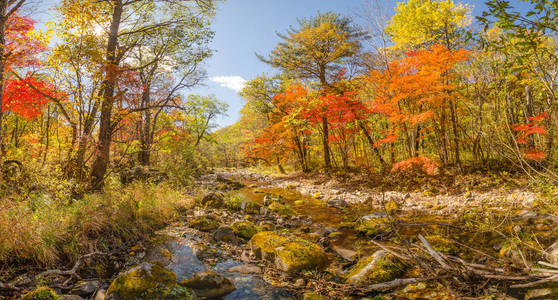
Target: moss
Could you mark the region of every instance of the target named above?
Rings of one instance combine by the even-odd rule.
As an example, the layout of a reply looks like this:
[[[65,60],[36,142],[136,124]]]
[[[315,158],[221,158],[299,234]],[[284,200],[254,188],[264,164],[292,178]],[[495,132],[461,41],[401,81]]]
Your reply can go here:
[[[264,231],[256,234],[251,238],[250,243],[252,250],[258,258],[265,259],[271,259],[274,257],[276,249],[281,246],[286,242],[287,238],[278,235],[273,232],[269,231]]]
[[[308,293],[304,293],[302,299],[305,300],[327,300],[330,299],[326,297],[316,293],[310,292],[306,292]]]
[[[201,201],[201,205],[205,207],[211,207],[218,208],[223,207],[225,199],[224,201],[225,196],[221,193],[209,193],[203,197]]]
[[[144,263],[117,277],[111,284],[108,290],[108,294],[117,294],[122,300],[145,299],[193,299],[193,293],[187,288],[180,286],[176,283],[177,278],[175,273],[158,264]]]
[[[48,287],[38,287],[38,288],[22,296],[22,300],[55,300],[59,298],[60,297],[55,291]]]
[[[391,215],[392,214],[397,213],[400,209],[401,206],[400,205],[397,201],[393,200],[391,200],[387,202],[384,207],[387,213]]]
[[[257,227],[252,222],[248,221],[240,221],[232,224],[231,227],[237,236],[244,239],[248,240],[252,238],[259,231]]]
[[[276,213],[280,215],[287,216],[292,216],[296,214],[289,206],[276,201],[273,201],[268,207],[269,210]]]
[[[355,231],[360,234],[372,237],[380,235],[385,233],[389,231],[388,223],[388,219],[384,217],[377,218],[372,218],[364,220],[358,220],[355,226]]]
[[[456,247],[456,243],[448,239],[438,235],[430,235],[425,237],[436,251],[440,252],[445,254],[454,255],[458,253],[458,248]]]
[[[220,225],[220,222],[216,217],[212,216],[199,216],[201,217],[196,217],[191,220],[190,219],[189,225],[193,228],[197,229],[201,231],[209,231],[217,229]]]
[[[361,259],[354,267],[350,269],[346,276],[348,283],[359,285],[367,285],[385,282],[393,280],[403,275],[405,271],[406,267],[402,262],[392,255],[380,250],[375,253],[371,256]]]
[[[294,273],[304,270],[308,270],[321,269],[327,265],[328,259],[324,251],[317,245],[302,239],[294,238],[277,251],[276,256],[276,260],[277,266],[285,272]]]

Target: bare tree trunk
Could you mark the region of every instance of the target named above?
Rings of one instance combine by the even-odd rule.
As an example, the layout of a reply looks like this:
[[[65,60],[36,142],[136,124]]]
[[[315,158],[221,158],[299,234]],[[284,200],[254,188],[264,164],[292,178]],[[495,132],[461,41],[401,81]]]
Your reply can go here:
[[[8,0],[2,0],[0,3],[0,180],[3,176],[2,171],[5,153],[4,142],[3,113],[3,100],[4,87],[5,75],[6,51],[4,47],[6,40],[5,36],[6,34],[6,24],[9,16],[7,15],[9,2]]]
[[[459,140],[457,124],[457,118],[454,105],[454,101],[450,101],[450,109],[452,124],[453,135],[454,141],[455,161],[456,165],[461,168],[460,153]]]
[[[90,186],[92,190],[101,190],[104,185],[104,181],[110,158],[110,150],[113,126],[112,125],[112,112],[114,101],[114,94],[116,86],[117,70],[119,64],[117,51],[118,41],[118,35],[123,9],[123,5],[122,0],[113,0],[114,7],[112,17],[109,37],[107,45],[106,56],[107,64],[105,72],[105,79],[102,84],[103,89],[102,94],[101,114],[96,157],[92,166]]]

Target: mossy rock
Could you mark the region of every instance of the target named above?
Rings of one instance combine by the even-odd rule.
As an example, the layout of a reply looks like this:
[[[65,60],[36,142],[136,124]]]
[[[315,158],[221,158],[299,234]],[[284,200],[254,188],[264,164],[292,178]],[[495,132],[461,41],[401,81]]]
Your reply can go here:
[[[323,269],[328,264],[328,258],[324,251],[317,245],[306,240],[295,237],[287,237],[279,235],[274,232],[267,231],[255,234],[250,241],[250,245],[257,258],[274,262],[278,269],[286,272],[293,273],[305,270]]]
[[[405,273],[406,267],[401,261],[392,255],[382,250],[378,250],[372,255],[362,259],[352,268],[348,272],[346,276],[347,278],[347,283],[355,285],[361,285],[361,286],[387,282],[398,278]]]
[[[316,293],[312,292],[307,292],[303,294],[302,299],[303,300],[327,300],[330,299],[326,297]]]
[[[219,219],[213,216],[207,215],[209,216],[202,216],[196,217],[190,220],[189,225],[193,228],[202,231],[211,231],[216,229],[221,225]]]
[[[432,246],[435,250],[444,254],[452,255],[456,255],[457,254],[459,250],[455,242],[452,241],[439,235],[430,235],[425,237],[426,239]]]
[[[323,269],[328,264],[328,258],[327,256],[320,246],[305,240],[298,238],[294,238],[281,247],[280,247],[276,253],[275,262],[276,266],[282,271],[290,273],[296,273],[305,270]]]
[[[375,218],[364,219],[358,220],[355,225],[355,230],[357,233],[371,237],[379,236],[385,234],[391,230],[388,223],[390,221],[384,217],[379,217]]]
[[[60,296],[52,289],[48,287],[38,287],[38,288],[32,291],[27,293],[22,296],[22,300],[55,300],[60,298]]]
[[[277,248],[282,246],[287,240],[287,237],[280,236],[275,233],[271,231],[264,231],[256,234],[251,238],[250,242],[250,246],[252,250],[258,259],[265,259],[270,260],[274,259]]]
[[[145,299],[196,299],[195,295],[191,290],[185,287],[176,284],[177,277],[175,273],[158,264],[144,263],[141,264],[118,276],[110,285],[107,294],[117,296],[117,298],[124,300]]]
[[[252,201],[245,201],[241,203],[241,209],[245,212],[249,214],[256,214],[260,213],[260,209],[264,206],[260,204]]]
[[[253,223],[249,221],[240,221],[232,224],[231,227],[237,236],[246,240],[250,240],[259,230],[254,223]]]
[[[281,203],[277,201],[273,201],[268,207],[269,210],[276,213],[280,215],[287,216],[292,216],[296,214],[294,210],[292,209],[287,205]]]
[[[204,196],[200,202],[202,206],[207,207],[221,208],[224,204],[224,198],[225,198],[224,194],[217,192],[215,193],[209,193]]]

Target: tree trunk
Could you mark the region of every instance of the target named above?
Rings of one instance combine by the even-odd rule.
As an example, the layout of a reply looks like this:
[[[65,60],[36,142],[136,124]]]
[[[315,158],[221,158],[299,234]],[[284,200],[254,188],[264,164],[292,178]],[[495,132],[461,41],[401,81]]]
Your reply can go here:
[[[3,175],[2,171],[5,153],[4,143],[3,112],[3,98],[5,78],[5,74],[6,52],[4,47],[6,40],[5,36],[6,32],[6,26],[7,20],[9,16],[7,15],[9,2],[8,0],[2,0],[0,3],[0,180]]]
[[[150,154],[152,145],[151,132],[151,113],[148,109],[143,112],[143,121],[140,128],[140,138],[141,146],[139,154],[139,160],[141,165],[146,166],[150,165]],[[150,89],[146,88],[143,93],[142,98],[142,103],[144,107],[149,106],[150,102]]]
[[[382,172],[385,170],[386,164],[377,147],[373,146],[375,142],[371,135],[366,128],[360,121],[359,125],[365,136],[369,144],[370,151],[374,153],[376,157],[379,161],[381,165]]]
[[[454,141],[455,161],[456,165],[460,168],[461,167],[460,154],[459,141],[457,123],[457,118],[454,105],[454,101],[450,101],[450,109],[452,124],[453,135]]]
[[[328,121],[326,116],[323,116],[322,118],[323,136],[322,134],[323,151],[323,155],[325,167],[326,169],[330,169],[331,167],[330,154],[329,142],[329,138]]]
[[[98,137],[97,151],[95,160],[92,166],[90,186],[92,190],[100,191],[104,185],[104,181],[110,158],[110,148],[113,128],[112,123],[112,112],[114,101],[114,94],[116,85],[118,62],[118,56],[116,52],[118,44],[118,35],[123,9],[122,0],[116,0],[112,3],[114,5],[107,48],[106,58],[107,62],[105,73],[105,78],[102,84],[101,110],[100,125]]]

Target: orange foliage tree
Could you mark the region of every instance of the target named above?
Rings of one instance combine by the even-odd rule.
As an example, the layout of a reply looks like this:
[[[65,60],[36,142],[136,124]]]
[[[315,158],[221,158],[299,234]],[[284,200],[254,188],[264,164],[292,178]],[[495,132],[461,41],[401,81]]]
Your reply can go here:
[[[442,45],[434,45],[427,49],[408,53],[404,58],[390,63],[388,69],[383,72],[373,72],[369,78],[376,87],[376,96],[371,105],[372,112],[385,116],[387,120],[392,126],[392,130],[386,133],[384,138],[378,141],[378,144],[395,142],[396,138],[402,138],[408,159],[413,159],[417,164],[426,161],[425,159],[416,159],[425,140],[434,140],[440,156],[445,163],[448,159],[448,148],[447,131],[450,124],[449,115],[454,126],[454,156],[458,162],[459,152],[455,114],[456,103],[459,98],[456,86],[453,82],[456,76],[453,70],[457,63],[466,61],[469,53],[465,50],[451,51]],[[431,167],[424,170],[433,170]]]

